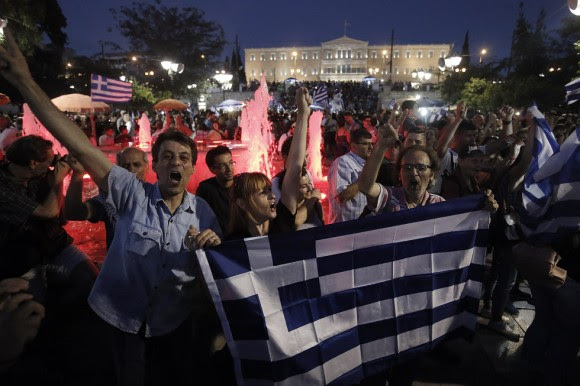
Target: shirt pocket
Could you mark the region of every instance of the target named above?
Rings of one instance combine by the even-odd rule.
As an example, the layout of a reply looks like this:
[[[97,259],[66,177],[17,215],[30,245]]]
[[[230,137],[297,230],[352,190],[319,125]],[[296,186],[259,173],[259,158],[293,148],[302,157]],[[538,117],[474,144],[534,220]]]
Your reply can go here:
[[[162,233],[160,230],[139,224],[132,224],[129,229],[126,247],[127,253],[132,257],[152,257],[160,255],[162,238]]]

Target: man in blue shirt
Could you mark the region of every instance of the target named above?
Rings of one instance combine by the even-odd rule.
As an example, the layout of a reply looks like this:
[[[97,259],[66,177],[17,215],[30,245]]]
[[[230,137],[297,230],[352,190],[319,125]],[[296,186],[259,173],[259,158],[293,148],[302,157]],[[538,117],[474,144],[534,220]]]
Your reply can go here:
[[[89,298],[89,303],[95,312],[111,326],[114,357],[118,384],[194,384],[196,371],[194,336],[190,321],[196,301],[196,271],[195,261],[186,245],[198,248],[219,245],[221,233],[216,217],[206,202],[187,192],[185,188],[194,171],[197,155],[195,142],[178,131],[160,135],[152,149],[153,169],[157,173],[158,183],[151,184],[140,181],[130,172],[112,164],[100,150],[92,145],[82,131],[61,112],[55,106],[32,78],[27,63],[9,31],[6,31],[6,43],[0,49],[0,74],[18,89],[38,118],[84,167],[118,213],[118,218],[115,236],[102,269]]]

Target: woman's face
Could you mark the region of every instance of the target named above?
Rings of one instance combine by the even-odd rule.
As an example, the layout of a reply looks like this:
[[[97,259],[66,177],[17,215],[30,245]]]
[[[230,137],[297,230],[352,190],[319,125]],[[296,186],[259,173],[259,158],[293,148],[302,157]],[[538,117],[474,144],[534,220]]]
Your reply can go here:
[[[403,188],[406,194],[410,197],[418,198],[422,197],[425,193],[430,183],[434,178],[434,173],[431,168],[431,163],[429,157],[425,152],[418,150],[405,153],[401,163],[401,170],[400,175]]]
[[[307,199],[310,198],[311,194],[313,190],[313,185],[308,175],[308,173],[300,178],[299,192],[300,194],[299,200]]]
[[[275,196],[270,186],[266,186],[264,189],[253,193],[249,198],[248,213],[258,224],[261,224],[268,220],[274,219],[277,215],[276,210],[276,205]]]

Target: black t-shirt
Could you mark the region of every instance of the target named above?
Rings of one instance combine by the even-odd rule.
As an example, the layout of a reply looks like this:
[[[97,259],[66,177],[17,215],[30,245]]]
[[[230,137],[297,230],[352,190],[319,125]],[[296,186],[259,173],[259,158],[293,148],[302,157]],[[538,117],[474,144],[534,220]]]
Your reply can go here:
[[[229,189],[222,186],[218,183],[216,177],[215,177],[204,180],[200,183],[196,192],[196,196],[203,198],[207,202],[214,212],[217,218],[221,228],[224,232],[229,219],[230,207]]]
[[[268,235],[285,232],[295,231],[295,215],[291,214],[284,204],[280,200],[276,206],[277,214],[276,219],[270,220]],[[247,229],[245,229],[242,231],[235,232],[227,236],[226,241],[246,238],[253,237]]]

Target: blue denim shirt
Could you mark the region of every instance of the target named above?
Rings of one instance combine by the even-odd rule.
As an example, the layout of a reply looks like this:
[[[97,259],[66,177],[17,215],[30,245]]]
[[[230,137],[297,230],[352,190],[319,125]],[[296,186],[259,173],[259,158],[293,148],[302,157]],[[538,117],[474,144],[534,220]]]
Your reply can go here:
[[[189,316],[194,304],[193,294],[195,275],[194,255],[184,246],[183,241],[190,224],[200,230],[210,228],[223,237],[217,219],[208,204],[202,199],[187,192],[182,203],[172,215],[162,198],[158,184],[144,183],[136,179],[135,175],[115,165],[109,174],[107,202],[117,210],[118,216],[113,242],[88,300],[91,307],[103,320],[125,332],[137,333],[145,322],[145,336],[157,336],[167,334],[176,328]]]

